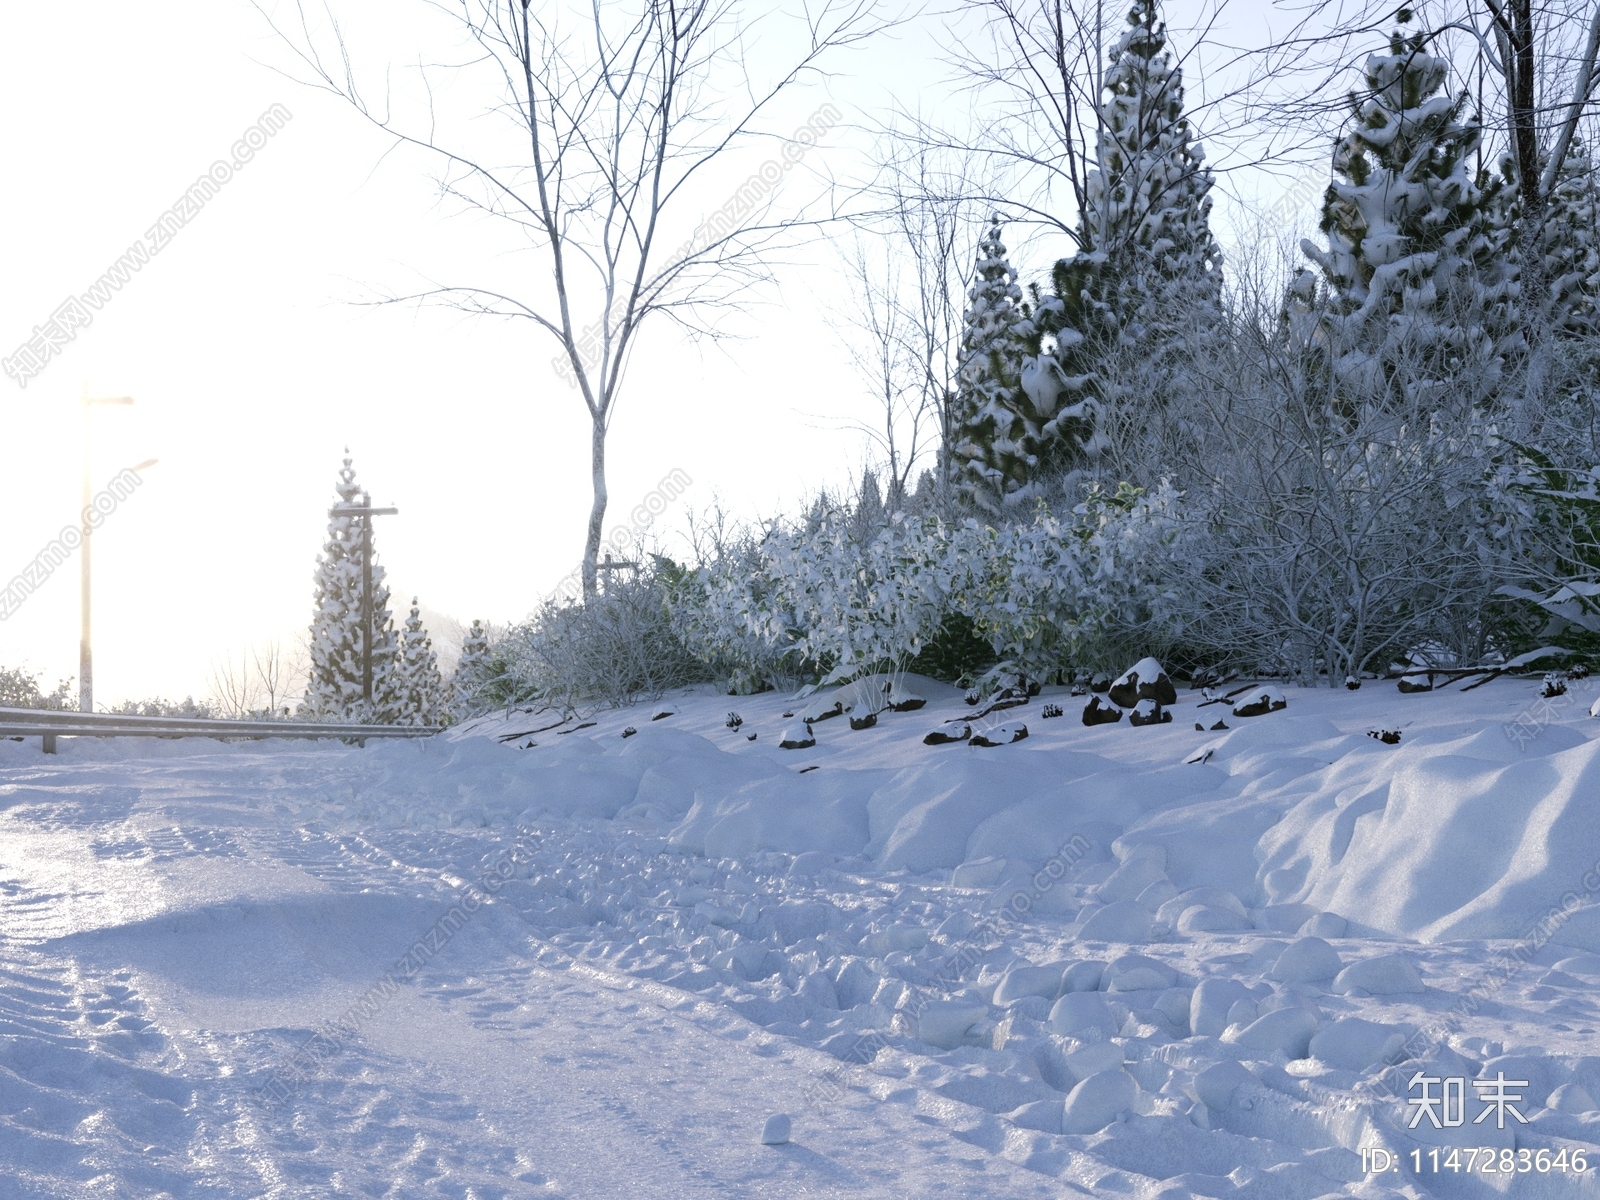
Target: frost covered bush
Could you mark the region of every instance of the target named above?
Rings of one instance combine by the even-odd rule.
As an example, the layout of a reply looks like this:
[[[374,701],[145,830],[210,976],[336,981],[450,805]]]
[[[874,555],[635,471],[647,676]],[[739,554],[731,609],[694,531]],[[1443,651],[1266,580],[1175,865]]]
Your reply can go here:
[[[687,583],[674,605],[675,629],[704,661],[781,662],[794,671],[840,680],[881,668],[902,668],[965,623],[1003,660],[1032,673],[1110,665],[1127,645],[1154,645],[1167,609],[1160,565],[1178,536],[1175,492],[1163,486],[1147,496],[1128,486],[1109,496],[1095,489],[1065,519],[1041,505],[1030,518],[991,524],[971,518],[951,523],[932,515],[895,514],[873,533],[854,530],[849,512],[838,508],[798,527],[773,526],[745,555],[729,563],[701,568]]]
[[[0,668],[0,707],[64,710],[74,707],[74,698],[71,694],[71,679],[62,680],[52,692],[46,693],[39,687],[38,676],[19,669]]]
[[[622,704],[712,677],[706,665],[687,650],[672,628],[666,603],[678,569],[661,558],[637,578],[608,580],[605,589],[590,603],[546,602],[526,621],[510,630],[491,647],[480,703],[494,707],[522,704],[571,708],[584,703]]]

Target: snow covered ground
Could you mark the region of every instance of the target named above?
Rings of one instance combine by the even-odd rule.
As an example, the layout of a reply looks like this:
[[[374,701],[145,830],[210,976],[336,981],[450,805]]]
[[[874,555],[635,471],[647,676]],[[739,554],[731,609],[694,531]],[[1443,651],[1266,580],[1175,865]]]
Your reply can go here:
[[[516,738],[546,721],[524,714],[424,743],[345,746],[64,739],[55,758],[32,743],[0,742],[0,1196],[1058,1197],[1593,1196],[1600,1151],[1600,733],[1585,680],[1550,702],[1529,679],[1413,696],[1373,682],[1357,693],[1286,690],[1288,708],[1248,719],[1182,691],[1170,725],[1083,727],[1080,701],[1053,690],[974,725],[1027,725],[1028,739],[1001,746],[923,745],[925,733],[971,713],[952,689],[915,679],[929,705],[851,729],[873,693],[854,693],[855,712],[816,722],[812,749],[778,749],[818,698],[683,696]],[[1485,1103],[1476,1084],[1502,1076],[1525,1123]],[[761,1145],[762,1124],[775,1112],[793,1118],[787,1145]]]

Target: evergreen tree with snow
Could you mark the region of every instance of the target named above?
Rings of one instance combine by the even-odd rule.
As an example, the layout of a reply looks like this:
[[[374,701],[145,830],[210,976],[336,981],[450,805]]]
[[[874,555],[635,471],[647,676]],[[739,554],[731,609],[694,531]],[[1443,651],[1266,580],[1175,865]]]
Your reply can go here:
[[[396,685],[398,646],[389,608],[389,591],[374,548],[372,567],[372,705],[365,703],[363,680],[364,624],[363,601],[363,519],[336,513],[330,516],[326,541],[315,572],[315,606],[309,641],[311,665],[307,691],[299,715],[309,719],[366,723],[393,723],[399,714],[400,700]],[[362,507],[366,496],[356,482],[350,457],[345,457],[336,487],[337,507]]]
[[[1002,239],[1002,220],[996,213],[980,241],[973,281],[969,289],[960,346],[951,458],[957,491],[964,501],[991,512],[1029,479],[1028,465],[1019,453],[1018,439],[1022,434],[1020,366],[1022,339],[1028,327],[1022,292]]]
[[[1108,355],[1119,352],[1138,388],[1127,390],[1129,403],[1159,401],[1166,378],[1184,355],[1195,351],[1220,318],[1221,253],[1209,229],[1213,179],[1186,117],[1181,69],[1172,62],[1155,0],[1136,0],[1123,34],[1112,47],[1099,110],[1100,131],[1077,230],[1079,252],[1057,263],[1052,274],[1053,295],[1039,302],[1021,375],[1040,433],[1026,449],[1048,469],[1058,470],[1095,456],[1105,444],[1097,420],[1113,399],[1104,367]]]
[[[1568,336],[1591,337],[1600,334],[1600,191],[1596,190],[1595,165],[1582,144],[1574,141],[1547,201],[1542,232],[1543,275],[1548,287],[1549,329]]]
[[[432,644],[421,618],[418,601],[415,596],[401,633],[396,685],[399,701],[399,711],[396,724],[437,725],[443,722],[445,704],[444,685]]]
[[[486,681],[491,659],[489,639],[481,621],[475,619],[463,641],[462,652],[449,686],[449,703],[451,711],[458,717],[469,716]]]
[[[1406,397],[1425,401],[1449,384],[1467,382],[1480,397],[1491,393],[1509,357],[1520,350],[1513,230],[1505,180],[1469,168],[1482,136],[1476,118],[1462,120],[1468,94],[1446,95],[1447,62],[1427,52],[1428,36],[1395,30],[1387,53],[1370,56],[1365,66],[1366,91],[1352,96],[1353,128],[1336,146],[1333,163],[1336,176],[1325,193],[1321,226],[1328,248],[1304,241],[1301,248],[1320,269],[1320,277],[1304,271],[1291,288],[1288,319],[1303,343],[1328,353],[1335,380],[1354,398]],[[1397,20],[1405,26],[1412,15],[1402,8]]]

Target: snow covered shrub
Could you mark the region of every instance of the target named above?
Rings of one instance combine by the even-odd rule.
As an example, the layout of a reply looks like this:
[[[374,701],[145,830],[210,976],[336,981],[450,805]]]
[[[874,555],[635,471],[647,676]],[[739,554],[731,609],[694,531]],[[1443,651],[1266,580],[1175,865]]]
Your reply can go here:
[[[490,650],[489,682],[479,695],[495,707],[524,704],[570,708],[589,701],[620,705],[673,688],[708,680],[711,676],[704,663],[690,653],[673,630],[668,610],[668,596],[680,569],[668,560],[658,558],[633,578],[608,580],[603,591],[587,604],[548,600],[526,621],[507,632]]]
[[[1174,609],[1166,582],[1168,560],[1179,534],[1177,494],[1165,483],[1148,495],[1125,483],[1109,496],[1095,486],[1065,520],[1041,505],[1030,520],[991,527],[970,520],[953,532],[947,551],[945,572],[953,604],[987,636],[1000,659],[1036,677],[1067,667],[1104,668],[1119,662],[1129,651],[1145,652],[1165,646]]]
[[[1510,563],[1514,506],[1503,503],[1489,484],[1510,449],[1474,401],[1478,382],[1395,393],[1380,385],[1365,394],[1317,369],[1312,355],[1270,331],[1270,324],[1248,314],[1235,322],[1229,344],[1189,376],[1183,436],[1161,450],[1185,492],[1187,526],[1180,574],[1171,581],[1179,617],[1193,642],[1245,667],[1333,683],[1379,668],[1426,644],[1450,657],[1475,661],[1498,643],[1495,593]]]
[[[145,701],[128,700],[106,711],[116,715],[144,717],[190,717],[200,719],[216,719],[224,716],[211,701],[195,701],[191,696],[177,702],[156,697]]]
[[[925,654],[938,658],[959,647],[962,675],[979,665],[969,639],[986,641],[992,655],[1032,674],[1117,661],[1126,645],[1155,646],[1167,611],[1160,565],[1177,533],[1175,492],[1166,486],[1147,496],[1129,487],[1109,496],[1095,490],[1064,519],[1041,504],[1030,518],[993,524],[897,514],[869,537],[852,536],[848,514],[838,510],[797,528],[772,527],[743,560],[697,571],[693,594],[680,597],[674,625],[689,646],[706,661],[781,662],[797,672],[837,681],[874,670],[905,668]]]
[[[66,710],[76,705],[71,689],[72,679],[61,680],[52,692],[44,693],[38,685],[38,676],[19,669],[0,668],[0,707],[60,710]]]
[[[774,525],[746,554],[699,572],[697,602],[684,607],[677,626],[689,645],[705,661],[731,660],[753,666],[764,664],[841,679],[889,664],[904,664],[938,636],[946,611],[942,563],[943,525],[937,518],[895,515],[878,531],[863,537],[848,510],[838,507],[795,529]]]

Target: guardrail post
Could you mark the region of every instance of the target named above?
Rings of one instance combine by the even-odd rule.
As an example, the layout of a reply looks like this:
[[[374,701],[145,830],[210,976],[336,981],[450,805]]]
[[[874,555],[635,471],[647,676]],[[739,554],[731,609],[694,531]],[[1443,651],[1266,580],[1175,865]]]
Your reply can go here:
[[[43,754],[56,754],[57,750],[56,743],[56,735],[52,733],[46,733],[42,735]]]

